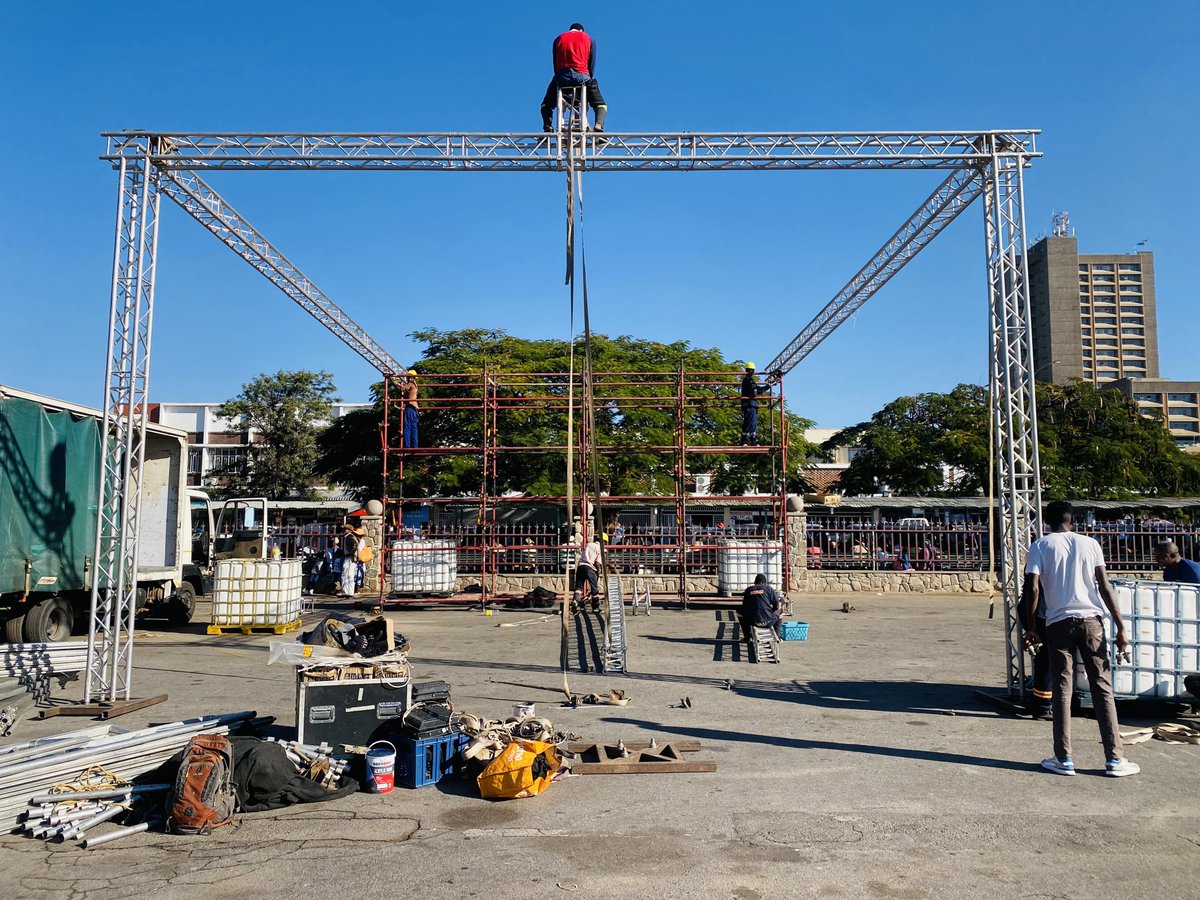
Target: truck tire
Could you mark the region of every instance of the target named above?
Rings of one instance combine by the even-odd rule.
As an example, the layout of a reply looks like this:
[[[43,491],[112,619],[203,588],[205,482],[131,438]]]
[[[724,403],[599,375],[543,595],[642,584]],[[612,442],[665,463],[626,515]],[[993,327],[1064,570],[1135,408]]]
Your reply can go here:
[[[196,605],[196,594],[193,585],[188,582],[184,581],[179,586],[174,597],[170,602],[170,607],[167,619],[170,625],[178,627],[186,626],[191,621]]]
[[[49,597],[29,608],[24,617],[24,639],[28,642],[47,643],[67,640],[71,637],[74,625],[74,611],[69,601],[61,597]]]
[[[13,615],[4,622],[4,635],[7,642],[17,644],[22,643],[24,639],[24,627],[25,615],[22,613]]]

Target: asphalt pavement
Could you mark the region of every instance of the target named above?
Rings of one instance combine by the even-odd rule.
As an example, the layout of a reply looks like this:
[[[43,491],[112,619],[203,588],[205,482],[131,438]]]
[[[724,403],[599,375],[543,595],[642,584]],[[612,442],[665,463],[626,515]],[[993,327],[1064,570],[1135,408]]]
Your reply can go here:
[[[571,777],[533,799],[487,803],[464,781],[245,816],[243,824],[202,838],[143,834],[91,851],[10,836],[0,839],[7,897],[59,897],[464,898],[517,898],[1018,897],[1195,897],[1200,876],[1200,747],[1153,742],[1128,748],[1142,775],[1106,779],[1095,721],[1075,718],[1075,779],[1042,772],[1037,763],[1051,753],[1050,724],[1006,715],[975,697],[977,688],[999,689],[1004,671],[1002,617],[988,618],[988,602],[975,597],[848,595],[798,597],[796,617],[812,623],[808,641],[783,643],[780,664],[749,664],[722,609],[662,610],[628,619],[630,675],[569,674],[571,690],[580,694],[620,688],[633,698],[628,705],[561,709],[560,621],[533,611],[496,612],[440,607],[387,612],[410,642],[416,678],[450,681],[456,707],[485,716],[506,717],[515,702],[535,702],[539,714],[588,741],[699,739],[716,773]],[[269,642],[296,637],[208,636],[199,623],[183,631],[139,631],[135,653],[135,694],[169,693],[169,701],[115,721],[130,726],[248,708],[276,718],[281,735],[295,723],[294,675],[284,665],[267,666]],[[14,740],[85,726],[88,720],[21,721]],[[1161,722],[1162,710],[1122,707],[1123,725]]]

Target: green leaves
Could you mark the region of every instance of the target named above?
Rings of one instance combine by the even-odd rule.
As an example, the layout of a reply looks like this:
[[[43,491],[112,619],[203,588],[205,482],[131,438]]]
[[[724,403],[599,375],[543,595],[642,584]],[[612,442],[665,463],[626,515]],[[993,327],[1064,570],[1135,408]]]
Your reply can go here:
[[[1087,382],[1076,381],[1067,385],[1037,384],[1040,465],[1045,499],[1122,499],[1157,495],[1184,496],[1200,488],[1200,460],[1180,451],[1160,422],[1141,416],[1133,402],[1116,390],[1099,389]],[[987,489],[989,442],[988,394],[983,386],[962,384],[947,394],[933,393],[897,398],[867,421],[843,430],[826,443],[825,448],[852,445],[858,450],[840,483],[849,494],[875,494],[883,484],[899,495],[937,496],[977,494]],[[944,481],[943,464],[961,471],[965,477],[948,486]]]
[[[212,473],[222,478],[228,493],[261,495],[271,499],[298,497],[306,499],[313,497],[314,469],[318,456],[316,434],[330,419],[335,390],[330,372],[280,371],[272,375],[264,374],[242,387],[241,393],[220,406],[217,414],[234,422],[241,430],[252,430],[253,437],[247,448],[247,463]]]
[[[684,341],[667,344],[623,336],[593,335],[593,365],[597,374],[595,422],[597,444],[631,449],[599,454],[602,488],[613,495],[670,494],[675,476],[672,453],[639,449],[646,446],[673,447],[677,440],[675,406],[680,366],[687,372],[685,429],[688,444],[714,446],[736,443],[740,438],[739,367],[725,362],[718,350],[694,348]],[[415,368],[422,374],[440,377],[421,380],[421,442],[423,446],[480,447],[483,442],[482,390],[477,386],[485,366],[497,379],[496,445],[503,447],[564,446],[567,442],[567,377],[573,352],[568,341],[522,339],[498,329],[425,330],[412,333],[427,349]],[[364,498],[379,495],[381,384],[373,411],[344,416],[321,437],[319,469]],[[482,481],[479,455],[406,460],[404,496],[478,495]],[[500,453],[494,489],[548,497],[565,493],[566,473],[564,453]],[[763,458],[709,456],[702,464],[715,475],[714,490],[771,489],[771,481],[780,477]],[[792,437],[790,482],[799,483],[798,462],[818,450],[800,437],[809,421],[788,415]],[[574,360],[577,377],[584,365],[582,342],[576,342]],[[577,385],[575,426],[582,426],[582,397]],[[764,407],[761,435],[770,434]],[[399,483],[389,485],[389,496],[398,496]],[[388,424],[398,435],[399,419]]]

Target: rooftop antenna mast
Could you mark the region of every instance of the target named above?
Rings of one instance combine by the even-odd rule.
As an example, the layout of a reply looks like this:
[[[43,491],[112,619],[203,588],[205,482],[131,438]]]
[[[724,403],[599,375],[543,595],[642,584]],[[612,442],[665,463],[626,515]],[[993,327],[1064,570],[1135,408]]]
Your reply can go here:
[[[1069,212],[1065,210],[1060,212],[1056,212],[1052,214],[1052,236],[1057,237],[1074,237],[1074,230],[1070,227]]]

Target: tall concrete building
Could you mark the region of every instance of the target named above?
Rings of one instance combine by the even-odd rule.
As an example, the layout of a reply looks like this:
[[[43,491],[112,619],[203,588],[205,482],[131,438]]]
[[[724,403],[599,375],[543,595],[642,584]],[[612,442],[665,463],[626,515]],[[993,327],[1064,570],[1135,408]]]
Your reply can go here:
[[[1159,368],[1153,256],[1150,252],[1123,254],[1079,254],[1076,237],[1054,236],[1042,239],[1028,250],[1035,379],[1063,384],[1077,377],[1101,386],[1123,378],[1159,378]]]

